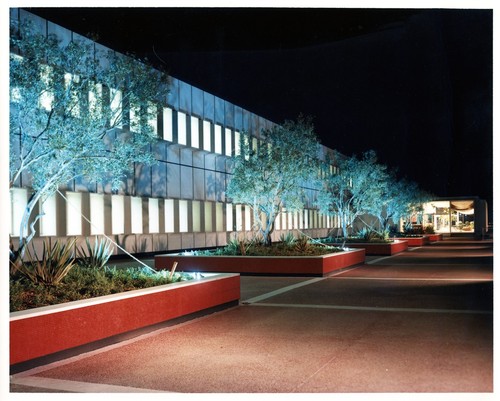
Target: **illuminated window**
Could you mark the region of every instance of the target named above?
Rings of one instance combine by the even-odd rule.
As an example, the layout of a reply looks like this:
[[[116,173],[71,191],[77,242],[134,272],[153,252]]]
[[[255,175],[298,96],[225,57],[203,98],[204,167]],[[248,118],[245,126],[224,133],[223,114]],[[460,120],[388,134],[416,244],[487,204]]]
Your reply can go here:
[[[234,144],[235,152],[235,156],[237,156],[241,154],[241,147],[240,149],[241,141],[240,132],[236,131],[235,130],[234,139]]]
[[[119,90],[110,87],[110,101],[111,117],[110,122],[111,126],[115,126],[120,127],[123,125],[122,116],[122,92]]]
[[[96,118],[100,118],[102,115],[102,108],[103,88],[101,84],[95,83],[91,83],[90,86],[88,95],[89,105],[89,113]]]
[[[222,128],[219,124],[215,124],[215,153],[222,154]]]
[[[257,152],[258,148],[258,142],[257,138],[253,137],[251,143],[251,148],[253,152]]]
[[[112,195],[111,200],[112,227],[112,234],[124,234],[125,230],[125,222],[124,218],[125,214],[124,207],[124,202],[125,198],[121,195]]]
[[[195,116],[191,116],[191,146],[194,148],[198,148],[200,147],[199,142],[199,119]]]
[[[42,65],[40,74],[41,80],[46,86],[45,90],[40,94],[39,103],[40,107],[41,107],[48,111],[52,110],[52,106],[54,99],[54,95],[49,89],[51,82],[50,83],[51,77],[52,68],[46,65]]]
[[[40,236],[54,236],[57,234],[56,223],[56,195],[54,194],[49,197],[43,202],[41,207],[43,216],[40,220]]]
[[[104,196],[101,194],[90,193],[90,217],[91,225],[90,229],[91,235],[98,235],[104,233]]]
[[[172,142],[173,140],[173,118],[172,116],[173,112],[171,108],[167,107],[166,106],[163,110],[163,138],[164,140]]]
[[[140,122],[141,124],[140,117],[140,110],[139,105],[131,103],[130,106],[130,131],[135,132],[140,132]]]
[[[131,197],[131,233],[143,233],[143,222],[142,203],[142,199],[139,197]]]
[[[216,208],[216,230],[217,232],[221,232],[224,231],[223,226],[223,204],[219,202],[218,202],[215,204]]]
[[[174,231],[174,218],[175,214],[174,201],[173,199],[166,199],[165,202],[164,210],[165,214],[165,232],[169,233],[173,233]]]
[[[187,232],[188,230],[188,202],[185,200],[179,200],[179,231],[182,232]]]
[[[20,236],[20,226],[21,222],[28,200],[28,194],[26,189],[20,188],[10,188],[11,200],[11,223],[10,234],[14,236]]]
[[[204,122],[203,120],[203,149],[206,151],[211,151],[211,124],[210,122],[205,120]]]
[[[201,230],[201,216],[200,201],[193,201],[192,204],[192,216],[193,232],[200,232]]]
[[[294,228],[293,225],[293,213],[291,212],[287,212],[288,225],[288,229],[290,229]]]
[[[304,221],[303,214],[304,216],[303,210],[299,210],[298,213],[298,227],[299,229],[303,229],[304,227]]]
[[[278,213],[275,220],[275,228],[276,230],[280,230],[282,229],[281,224],[281,213]]]
[[[299,212],[297,211],[296,210],[293,214],[293,228],[297,229],[298,227],[299,229]]]
[[[285,208],[284,207],[282,213],[280,213],[281,223],[281,228],[282,230],[286,230],[287,228],[287,213]]]
[[[229,203],[227,204],[226,205],[226,231],[233,231],[233,205]]]
[[[156,198],[149,198],[148,201],[149,223],[149,233],[159,233],[159,200]]]
[[[182,145],[186,145],[187,144],[187,140],[186,119],[186,114],[182,112],[179,111],[177,114],[178,139],[178,143]]]
[[[245,229],[246,231],[250,231],[251,229],[251,209],[248,205],[246,206],[245,207]]]
[[[231,130],[227,128],[225,128],[225,155],[227,156],[231,156],[232,154],[232,141]]]
[[[211,232],[213,231],[212,218],[212,203],[210,202],[205,202],[204,206],[205,216],[205,232]]]
[[[73,88],[73,83],[79,83],[79,76],[67,73],[64,76],[65,89],[71,93],[71,101],[68,105],[71,115],[75,117],[80,117],[80,106],[78,96],[78,92]]]
[[[82,235],[82,223],[81,219],[82,207],[82,194],[74,192],[67,192],[65,196],[67,200],[66,203],[66,235]]]
[[[304,227],[302,228],[307,229],[309,228],[309,215],[308,210],[305,210],[303,211],[304,215]]]
[[[238,204],[237,206],[236,204],[236,231],[242,231],[243,229],[242,209],[242,205]]]
[[[148,124],[152,129],[153,132],[156,136],[158,133],[158,127],[157,116],[158,112],[157,110],[157,106],[151,102],[148,102]]]

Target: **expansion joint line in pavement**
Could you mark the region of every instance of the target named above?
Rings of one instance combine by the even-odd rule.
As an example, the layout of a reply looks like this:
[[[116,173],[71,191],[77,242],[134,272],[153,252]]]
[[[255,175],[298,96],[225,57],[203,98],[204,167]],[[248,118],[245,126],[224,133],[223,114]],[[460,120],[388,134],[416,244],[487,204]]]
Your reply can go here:
[[[310,304],[294,304],[272,303],[253,303],[249,306],[272,307],[297,308],[331,309],[336,310],[365,311],[384,312],[409,313],[407,312],[416,313],[434,313],[457,314],[471,314],[490,315],[494,312],[485,310],[470,310],[448,309],[405,308],[385,307],[356,306],[340,305]]]
[[[319,277],[281,288],[252,298],[247,299],[242,301],[241,304],[246,305],[255,303],[284,293],[289,291],[321,281],[339,274],[341,274],[359,267],[360,266],[356,266],[348,270],[344,270],[335,274],[330,275],[325,277]]]

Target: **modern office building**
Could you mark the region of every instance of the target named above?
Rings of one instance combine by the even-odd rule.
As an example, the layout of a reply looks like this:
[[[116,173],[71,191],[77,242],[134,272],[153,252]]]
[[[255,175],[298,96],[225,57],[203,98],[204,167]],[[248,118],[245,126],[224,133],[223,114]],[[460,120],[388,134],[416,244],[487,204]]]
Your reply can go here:
[[[163,139],[152,149],[159,163],[150,167],[136,165],[133,172],[128,178],[122,190],[112,193],[109,183],[92,184],[76,179],[60,189],[65,198],[56,193],[40,206],[43,216],[36,224],[37,234],[33,241],[40,246],[44,238],[88,237],[106,234],[130,253],[146,253],[223,246],[234,236],[252,236],[252,213],[247,206],[226,202],[225,192],[230,176],[228,161],[240,152],[239,146],[241,135],[247,135],[252,146],[260,146],[262,130],[271,128],[275,123],[171,76],[171,90],[163,105],[156,122],[158,137]],[[304,209],[295,213],[286,213],[279,216],[273,238],[277,239],[286,230],[300,230],[314,237],[323,236],[334,226],[336,218],[321,215],[313,205],[316,190],[306,187],[307,200]],[[21,9],[11,9],[10,18],[16,22],[29,18],[37,29],[45,35],[54,34],[63,41],[75,39],[87,41],[102,49],[101,45]],[[30,177],[24,174],[11,190],[11,211],[10,233],[15,246],[19,231],[20,220],[29,196]],[[320,153],[326,154],[330,149],[322,147]]]

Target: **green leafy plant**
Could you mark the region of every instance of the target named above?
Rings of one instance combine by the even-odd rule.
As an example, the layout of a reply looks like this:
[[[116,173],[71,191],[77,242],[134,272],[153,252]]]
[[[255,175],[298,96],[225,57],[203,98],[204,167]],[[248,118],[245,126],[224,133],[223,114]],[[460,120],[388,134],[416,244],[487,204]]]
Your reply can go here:
[[[285,234],[281,234],[279,240],[283,245],[288,246],[292,246],[296,243],[296,239],[292,232],[288,232]]]
[[[107,264],[110,257],[112,253],[112,245],[110,241],[104,238],[100,238],[96,237],[93,246],[91,243],[89,238],[87,236],[86,241],[86,247],[84,248],[83,246],[78,248],[78,257],[82,259],[80,259],[79,264],[86,267],[97,269],[103,269]]]
[[[43,253],[40,259],[34,247],[26,247],[27,262],[18,257],[17,262],[13,262],[15,266],[13,273],[18,272],[34,283],[53,286],[58,285],[61,281],[69,272],[75,264],[74,251],[76,239],[73,239],[67,242],[55,241],[52,247],[48,241],[43,242]]]
[[[430,225],[426,225],[424,229],[424,233],[427,234],[435,234],[435,232],[434,228],[432,224],[428,224]]]
[[[309,240],[310,239],[306,236],[303,235],[296,239],[294,246],[295,251],[301,254],[309,254],[311,251],[312,245]]]

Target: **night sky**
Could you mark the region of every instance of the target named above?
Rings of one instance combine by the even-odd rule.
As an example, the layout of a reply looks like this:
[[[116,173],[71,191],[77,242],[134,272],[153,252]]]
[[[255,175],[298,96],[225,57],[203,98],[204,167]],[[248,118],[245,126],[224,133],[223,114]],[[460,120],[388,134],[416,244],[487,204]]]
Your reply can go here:
[[[98,42],[122,52],[131,52],[167,70],[172,76],[202,89],[277,123],[296,118],[301,113],[312,118],[322,144],[348,155],[359,154],[373,148],[383,163],[437,196],[478,196],[487,200],[492,210],[493,173],[492,88],[493,74],[492,53],[493,11],[476,9],[395,9],[275,8],[270,9],[166,8],[71,8],[27,9],[32,12],[84,35],[98,36]]]

